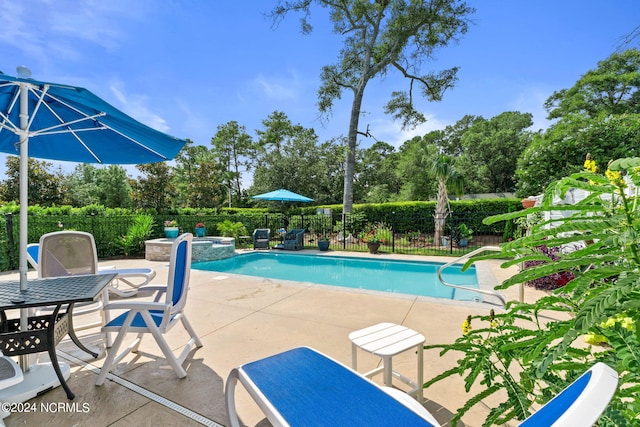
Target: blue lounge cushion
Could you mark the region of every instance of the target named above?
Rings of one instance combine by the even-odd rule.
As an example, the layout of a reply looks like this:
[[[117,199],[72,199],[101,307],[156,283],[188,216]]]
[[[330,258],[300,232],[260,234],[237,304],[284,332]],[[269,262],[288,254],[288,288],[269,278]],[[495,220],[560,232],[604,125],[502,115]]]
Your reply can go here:
[[[261,360],[243,365],[242,369],[246,372],[256,386],[280,413],[292,425],[319,425],[336,426],[352,426],[356,425],[369,426],[432,426],[428,422],[361,376],[310,348],[302,347],[289,350]]]

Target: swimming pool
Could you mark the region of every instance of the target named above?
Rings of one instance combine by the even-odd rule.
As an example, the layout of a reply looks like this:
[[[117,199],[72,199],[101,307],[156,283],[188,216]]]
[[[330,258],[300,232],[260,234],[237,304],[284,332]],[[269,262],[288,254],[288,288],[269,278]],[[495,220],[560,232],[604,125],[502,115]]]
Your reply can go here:
[[[378,291],[460,300],[478,300],[478,293],[443,286],[437,279],[437,270],[442,263],[411,261],[385,260],[367,258],[294,254],[267,252],[252,252],[221,260],[192,263],[192,268],[203,270],[296,281]],[[474,265],[462,273],[460,266],[453,266],[444,270],[443,279],[455,284],[478,288],[477,274]]]

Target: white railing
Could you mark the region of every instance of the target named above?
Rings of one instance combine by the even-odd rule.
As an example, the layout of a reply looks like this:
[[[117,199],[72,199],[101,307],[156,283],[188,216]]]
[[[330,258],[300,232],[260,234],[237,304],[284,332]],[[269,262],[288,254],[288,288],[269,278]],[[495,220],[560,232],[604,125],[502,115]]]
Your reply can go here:
[[[502,251],[498,246],[484,246],[483,247],[476,249],[440,266],[437,272],[438,279],[443,285],[457,289],[461,289],[467,291],[479,293],[484,295],[488,295],[499,299],[503,306],[506,306],[506,301],[503,295],[495,291],[477,288],[473,288],[446,282],[443,278],[443,271],[452,265],[460,263],[460,261],[467,259],[477,254],[487,251]]]

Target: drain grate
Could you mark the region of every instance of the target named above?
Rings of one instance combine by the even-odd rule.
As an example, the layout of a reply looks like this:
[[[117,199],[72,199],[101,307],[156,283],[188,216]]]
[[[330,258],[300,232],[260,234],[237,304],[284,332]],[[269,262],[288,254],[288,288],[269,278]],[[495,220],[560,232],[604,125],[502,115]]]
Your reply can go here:
[[[107,378],[130,390],[135,392],[165,407],[181,414],[203,425],[211,427],[225,427],[176,403],[128,381],[110,373],[108,373]],[[59,349],[57,352],[59,356],[84,368],[88,369],[97,374],[99,373],[100,369],[93,365],[75,357],[67,353],[61,352]]]

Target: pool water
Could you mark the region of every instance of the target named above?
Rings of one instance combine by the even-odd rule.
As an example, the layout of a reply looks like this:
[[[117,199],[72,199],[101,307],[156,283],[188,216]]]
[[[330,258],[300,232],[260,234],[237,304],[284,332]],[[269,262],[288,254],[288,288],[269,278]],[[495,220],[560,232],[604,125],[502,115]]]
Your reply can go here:
[[[442,285],[437,278],[437,269],[443,264],[434,262],[384,260],[365,258],[293,254],[266,252],[253,252],[219,260],[193,263],[192,268],[196,269],[245,275],[361,289],[460,300],[478,300],[478,293],[453,288]],[[474,265],[462,272],[460,266],[451,266],[444,271],[443,278],[450,283],[478,288],[478,281]]]

